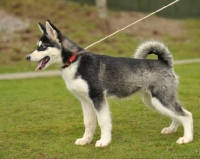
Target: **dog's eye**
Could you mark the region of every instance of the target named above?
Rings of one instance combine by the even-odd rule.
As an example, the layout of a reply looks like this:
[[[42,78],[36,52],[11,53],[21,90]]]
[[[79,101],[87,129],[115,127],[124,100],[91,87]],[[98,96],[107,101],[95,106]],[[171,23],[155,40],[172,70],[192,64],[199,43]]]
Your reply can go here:
[[[42,45],[38,46],[37,50],[40,51],[44,51],[48,48],[47,47],[46,45]]]
[[[48,48],[44,45],[42,45],[42,48],[44,49]]]

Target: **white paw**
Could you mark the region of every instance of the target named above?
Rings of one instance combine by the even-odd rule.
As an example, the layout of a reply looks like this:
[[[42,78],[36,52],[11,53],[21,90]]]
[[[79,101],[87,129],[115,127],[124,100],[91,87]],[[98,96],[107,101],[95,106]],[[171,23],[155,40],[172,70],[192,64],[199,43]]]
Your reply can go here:
[[[168,134],[176,132],[176,129],[169,128],[167,127],[168,128],[163,128],[163,131],[162,129],[161,134]]]
[[[104,147],[108,145],[109,145],[110,141],[100,140],[98,140],[95,145],[95,147]]]
[[[193,141],[193,139],[191,138],[181,137],[175,142],[178,144],[183,144],[188,143]]]
[[[78,145],[85,145],[90,143],[91,141],[91,140],[83,138],[80,138],[76,140],[75,144]]]

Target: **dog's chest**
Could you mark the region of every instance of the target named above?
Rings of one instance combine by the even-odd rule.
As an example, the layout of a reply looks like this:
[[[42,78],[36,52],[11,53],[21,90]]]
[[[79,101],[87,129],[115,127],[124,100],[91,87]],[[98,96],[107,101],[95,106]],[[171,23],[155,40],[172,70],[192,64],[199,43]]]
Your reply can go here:
[[[70,66],[62,71],[62,76],[65,82],[66,86],[70,92],[71,92],[77,96],[82,97],[88,96],[88,85],[86,81],[81,78],[81,76],[79,76],[75,78],[75,75],[77,71],[77,65],[70,65]]]

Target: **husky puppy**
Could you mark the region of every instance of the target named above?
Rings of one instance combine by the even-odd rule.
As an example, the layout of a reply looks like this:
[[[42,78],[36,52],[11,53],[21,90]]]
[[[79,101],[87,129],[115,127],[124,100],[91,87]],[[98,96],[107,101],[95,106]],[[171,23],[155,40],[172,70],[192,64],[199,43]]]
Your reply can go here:
[[[83,112],[84,118],[85,131],[82,138],[77,139],[75,142],[76,145],[82,145],[89,144],[92,140],[96,126],[96,116],[101,130],[101,138],[96,143],[95,147],[103,147],[108,145],[111,141],[111,131],[112,129],[111,116],[106,97],[114,96],[115,97],[121,98],[129,96],[139,91],[142,95],[142,99],[145,105],[161,113],[161,114],[169,116],[172,120],[171,126],[165,128],[160,132],[163,134],[175,133],[181,123],[184,128],[184,134],[176,142],[180,144],[190,143],[193,139],[193,121],[192,114],[182,107],[177,97],[178,79],[173,70],[173,58],[169,50],[163,43],[156,41],[149,41],[142,44],[137,49],[133,58],[112,57],[103,55],[94,54],[84,49],[75,43],[58,30],[48,19],[45,27],[40,23],[38,24],[39,28],[43,34],[37,43],[37,49],[30,54],[26,56],[26,59],[38,63],[35,71],[42,70],[53,64],[58,64],[61,68],[62,76],[66,84],[66,87],[80,100]],[[150,54],[154,54],[158,56],[158,60],[145,59]]]

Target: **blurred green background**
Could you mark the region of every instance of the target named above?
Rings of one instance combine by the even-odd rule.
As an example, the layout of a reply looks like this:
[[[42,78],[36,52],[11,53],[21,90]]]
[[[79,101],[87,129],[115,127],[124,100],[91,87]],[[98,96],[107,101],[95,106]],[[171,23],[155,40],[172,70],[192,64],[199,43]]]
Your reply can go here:
[[[23,72],[34,70],[36,64],[32,63],[27,63],[25,56],[33,51],[36,47],[36,43],[41,35],[37,25],[38,22],[45,23],[46,19],[50,19],[52,23],[56,25],[63,33],[83,47],[85,47],[96,41],[129,24],[143,17],[149,13],[137,11],[144,8],[154,10],[159,9],[163,4],[167,4],[168,1],[157,2],[148,0],[148,2],[134,0],[136,1],[108,1],[108,8],[107,19],[100,19],[98,16],[96,7],[89,5],[83,1],[78,3],[62,0],[38,0],[34,1],[30,0],[2,0],[0,3],[0,50],[1,54],[0,63],[0,73]],[[187,18],[176,19],[176,16],[169,18],[165,18],[161,16],[153,16],[100,43],[89,50],[101,54],[131,57],[134,51],[140,42],[151,39],[157,39],[163,41],[169,48],[173,54],[175,59],[199,58],[200,56],[199,50],[200,50],[199,42],[200,30],[199,32],[200,23],[199,19],[191,18],[198,16],[188,14]],[[178,14],[183,12],[184,8],[189,8],[190,11],[196,11],[197,2],[183,0],[168,8],[159,13],[169,12],[171,7]],[[109,7],[114,2],[116,6],[121,7],[122,11],[110,10]],[[132,12],[128,12],[123,9],[127,6],[132,7]],[[137,2],[139,3],[136,8],[134,7]],[[189,11],[185,10],[185,14]]]

